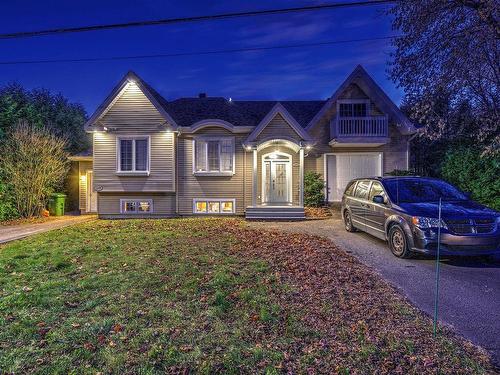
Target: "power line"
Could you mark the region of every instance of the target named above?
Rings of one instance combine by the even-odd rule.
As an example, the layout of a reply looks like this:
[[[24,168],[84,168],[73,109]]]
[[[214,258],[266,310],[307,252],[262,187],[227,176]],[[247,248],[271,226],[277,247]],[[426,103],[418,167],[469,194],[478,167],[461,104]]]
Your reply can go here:
[[[354,43],[370,41],[387,40],[397,36],[386,36],[384,37],[379,37],[359,39],[341,40],[297,44],[279,45],[264,47],[256,47],[240,48],[216,50],[199,51],[183,52],[163,54],[136,55],[124,56],[100,57],[65,59],[28,60],[0,61],[0,65],[13,65],[36,64],[61,63],[93,62],[142,59],[163,58],[171,57],[194,56],[205,55],[224,54],[241,52],[262,51],[281,49],[286,49],[312,47],[329,46],[327,45]]]
[[[57,34],[85,32],[135,27],[139,27],[161,25],[169,25],[179,23],[183,23],[205,21],[212,21],[233,18],[256,16],[303,12],[308,11],[318,11],[338,8],[355,7],[361,7],[393,3],[397,0],[371,0],[369,1],[342,2],[298,7],[287,8],[271,9],[259,11],[251,11],[197,16],[178,18],[172,18],[153,20],[148,20],[122,23],[104,24],[78,27],[60,28],[31,31],[26,31],[0,34],[0,39],[12,39],[33,37]]]

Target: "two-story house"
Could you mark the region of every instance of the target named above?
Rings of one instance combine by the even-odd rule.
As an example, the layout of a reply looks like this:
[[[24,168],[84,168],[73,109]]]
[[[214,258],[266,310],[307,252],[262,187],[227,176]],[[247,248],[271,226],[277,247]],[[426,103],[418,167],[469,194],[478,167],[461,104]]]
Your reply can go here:
[[[326,181],[326,195],[329,202],[339,201],[347,182],[354,177],[382,175],[393,170],[408,168],[408,139],[416,130],[414,126],[360,65],[358,66],[327,101],[240,101],[203,95],[167,101],[134,73],[129,72],[115,88],[86,123],[85,129],[93,134],[93,150],[70,158],[79,164],[79,207],[82,213],[96,213],[103,218],[148,217],[170,217],[180,215],[244,215],[248,218],[304,218],[304,172],[317,171]]]

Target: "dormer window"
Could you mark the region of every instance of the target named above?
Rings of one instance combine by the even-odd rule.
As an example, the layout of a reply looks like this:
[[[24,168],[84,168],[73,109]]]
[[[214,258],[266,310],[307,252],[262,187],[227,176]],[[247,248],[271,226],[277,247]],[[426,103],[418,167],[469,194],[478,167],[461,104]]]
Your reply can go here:
[[[369,101],[365,100],[343,100],[338,102],[338,113],[340,118],[359,117],[367,117],[368,115]]]

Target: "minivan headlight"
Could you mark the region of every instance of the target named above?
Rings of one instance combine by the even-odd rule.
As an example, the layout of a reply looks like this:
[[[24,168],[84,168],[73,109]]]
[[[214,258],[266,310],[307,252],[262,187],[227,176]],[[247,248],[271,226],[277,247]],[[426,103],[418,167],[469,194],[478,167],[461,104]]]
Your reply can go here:
[[[433,228],[437,228],[439,227],[447,229],[446,225],[442,219],[440,220],[436,218],[423,217],[413,216],[412,219],[412,223],[419,228],[424,229]]]

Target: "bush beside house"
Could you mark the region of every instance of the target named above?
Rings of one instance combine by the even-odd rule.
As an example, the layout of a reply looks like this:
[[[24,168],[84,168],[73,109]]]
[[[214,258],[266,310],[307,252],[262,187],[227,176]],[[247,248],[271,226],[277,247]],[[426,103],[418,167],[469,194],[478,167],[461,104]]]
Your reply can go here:
[[[306,172],[304,175],[304,202],[305,206],[312,207],[320,207],[324,205],[325,201],[324,191],[325,185],[324,181],[320,173],[313,172]]]
[[[90,137],[84,132],[83,125],[86,119],[86,112],[80,104],[72,103],[59,94],[54,94],[44,89],[27,90],[18,84],[10,84],[0,88],[0,147],[4,146],[7,141],[8,134],[21,122],[25,122],[38,129],[44,128],[52,135],[58,139],[65,139],[65,151],[73,154],[87,149],[90,145]],[[15,203],[16,200],[13,183],[0,168],[0,222],[16,218],[21,215]],[[68,208],[73,209],[77,206],[78,198],[77,182],[73,176],[67,176],[65,184],[54,183],[57,188],[69,194]]]
[[[9,181],[8,192],[12,199],[19,216],[27,218],[40,215],[41,210],[45,207],[49,194],[62,187],[63,182],[69,169],[69,163],[65,140],[51,133],[48,129],[36,127],[25,123],[21,123],[10,130],[1,147],[0,160],[0,166],[6,181]]]
[[[441,170],[441,174],[444,179],[454,184],[464,191],[469,192],[473,199],[490,207],[495,209],[500,210],[500,155],[482,155],[479,149],[472,147],[461,146],[449,149],[445,156]]]

